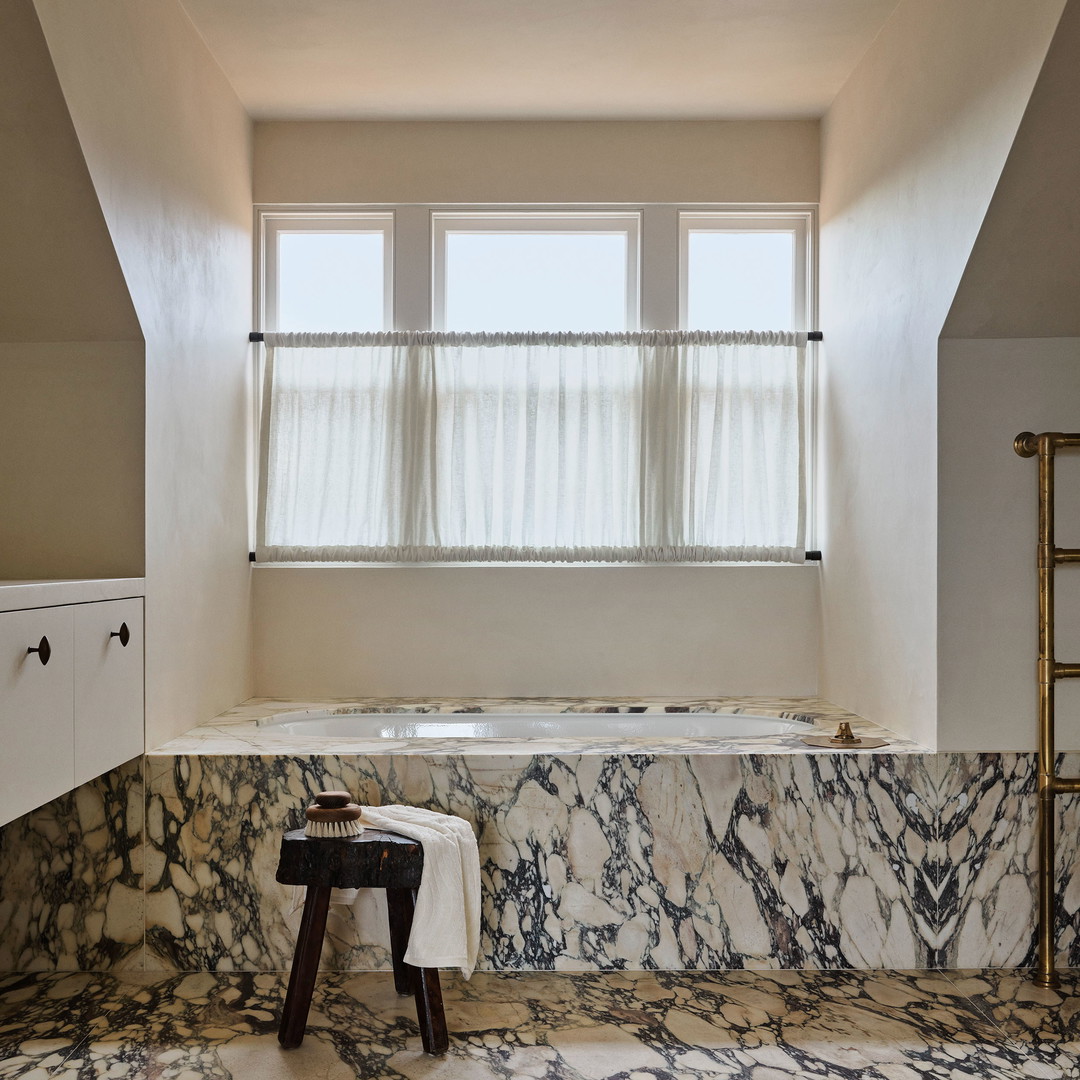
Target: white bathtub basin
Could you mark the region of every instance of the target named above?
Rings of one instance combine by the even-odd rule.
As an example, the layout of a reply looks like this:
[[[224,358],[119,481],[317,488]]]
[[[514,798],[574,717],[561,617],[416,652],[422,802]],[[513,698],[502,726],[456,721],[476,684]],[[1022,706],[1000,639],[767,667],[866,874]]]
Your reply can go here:
[[[476,738],[587,738],[591,739],[626,738],[731,738],[813,733],[815,725],[792,719],[736,713],[651,713],[643,714],[565,713],[479,713],[457,714],[408,713],[345,713],[317,710],[281,713],[258,721],[260,728],[291,735],[396,739],[427,738],[463,739]]]

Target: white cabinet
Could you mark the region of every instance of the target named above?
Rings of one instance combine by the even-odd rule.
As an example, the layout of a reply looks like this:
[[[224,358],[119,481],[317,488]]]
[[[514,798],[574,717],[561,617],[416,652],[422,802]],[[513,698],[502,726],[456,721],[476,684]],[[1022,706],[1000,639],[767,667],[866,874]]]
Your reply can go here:
[[[74,784],[72,614],[70,607],[0,613],[0,823],[7,822],[73,788]],[[31,648],[40,648],[41,652],[27,652]]]
[[[0,826],[143,752],[143,599],[136,597],[25,610],[0,610]]]
[[[144,748],[143,721],[143,602],[141,597],[108,602],[79,605],[72,609],[74,628],[74,782],[77,786],[142,753]]]

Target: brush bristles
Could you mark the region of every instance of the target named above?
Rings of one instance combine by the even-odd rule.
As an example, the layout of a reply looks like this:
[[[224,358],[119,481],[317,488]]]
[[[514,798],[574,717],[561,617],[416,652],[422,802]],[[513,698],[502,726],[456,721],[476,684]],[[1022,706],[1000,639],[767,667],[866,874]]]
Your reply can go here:
[[[364,827],[359,820],[329,822],[331,821],[317,821],[307,820],[305,827],[305,835],[314,838],[344,838],[359,835],[364,831]]]

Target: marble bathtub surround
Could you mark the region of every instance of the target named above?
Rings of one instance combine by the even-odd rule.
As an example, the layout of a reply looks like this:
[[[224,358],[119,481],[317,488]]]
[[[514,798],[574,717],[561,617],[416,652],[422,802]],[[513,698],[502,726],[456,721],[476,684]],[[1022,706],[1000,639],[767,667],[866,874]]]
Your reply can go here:
[[[744,697],[705,699],[564,699],[332,699],[309,701],[256,698],[242,704],[158,747],[153,753],[178,754],[320,753],[325,754],[506,754],[516,745],[531,753],[741,753],[782,754],[812,752],[797,734],[751,738],[614,738],[605,740],[570,737],[521,739],[433,738],[391,740],[288,734],[275,727],[259,724],[281,713],[316,711],[384,713],[388,712],[461,713],[550,712],[554,714],[638,712],[647,713],[744,713],[782,717],[813,723],[821,735],[834,735],[840,722],[848,722],[857,736],[887,739],[889,753],[927,753],[925,748],[821,699]]]
[[[1018,967],[1032,960],[1034,758],[1024,755],[823,754],[365,755],[153,755],[147,759],[147,965],[180,970],[272,970],[287,966],[296,929],[293,900],[274,880],[280,828],[315,789],[340,786],[368,804],[403,802],[461,816],[473,825],[479,839],[482,880],[481,969],[915,968],[971,966],[974,960]],[[381,909],[334,910],[323,966],[343,970],[389,966]],[[1075,868],[1063,853],[1062,962],[1076,956]],[[1063,817],[1063,836],[1080,823]]]
[[[1077,1013],[1056,1001],[1018,997],[1007,973],[789,972],[651,972],[478,974],[469,982],[447,975],[444,990],[451,1043],[445,1059],[424,1056],[409,1001],[396,996],[391,976],[380,973],[324,976],[319,982],[307,1038],[298,1050],[281,1051],[275,1032],[285,982],[281,974],[95,975],[26,975],[0,979],[0,1078],[83,1080],[87,1077],[175,1080],[283,1080],[300,1076],[402,1080],[503,1080],[514,1076],[543,1080],[853,1080],[1029,1080],[1079,1077],[1080,1026]],[[1076,973],[1066,973],[1067,986],[1076,991]]]
[[[340,740],[260,747],[257,718],[304,703],[252,702],[0,830],[0,969],[281,970],[290,962],[299,916],[293,895],[274,881],[280,833],[320,789],[343,788],[368,805],[402,802],[464,817],[479,837],[483,890],[480,968],[511,970],[1023,967],[1034,955],[1034,754],[928,753],[897,741],[878,752],[817,751],[772,740],[690,740],[610,745],[589,741],[423,740],[368,749]],[[384,914],[374,893],[354,910],[333,910],[323,965],[344,970],[389,967]],[[1059,962],[1080,964],[1080,849],[1080,800],[1061,800]],[[551,708],[729,708],[819,717],[830,731],[843,712],[821,702],[726,699],[722,702],[551,702]],[[432,709],[480,708],[477,702],[421,702]],[[1080,768],[1076,759],[1062,761],[1063,772]]]

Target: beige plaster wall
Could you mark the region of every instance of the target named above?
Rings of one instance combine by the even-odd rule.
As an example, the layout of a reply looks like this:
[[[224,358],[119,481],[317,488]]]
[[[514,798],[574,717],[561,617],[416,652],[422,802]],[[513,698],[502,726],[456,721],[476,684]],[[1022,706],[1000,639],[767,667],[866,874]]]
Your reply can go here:
[[[61,0],[41,0],[36,5],[59,79],[146,340],[146,652],[148,745],[152,746],[246,697],[251,688],[246,448],[249,409],[247,384],[251,275],[251,127],[245,112],[176,0],[124,0],[74,4]]]
[[[32,0],[4,0],[0,42],[0,342],[115,341],[141,340],[140,329],[35,11]]]
[[[1080,338],[944,340],[941,344],[939,362],[940,399],[938,660],[939,664],[939,747],[946,750],[1033,751],[1037,744],[1036,672],[1037,642],[1037,462],[1015,455],[1011,441],[1020,431],[1080,430]],[[1057,574],[1056,656],[1071,663],[1080,657],[1080,575],[1068,565]],[[1062,547],[1080,546],[1080,456],[1062,452],[1057,461],[1057,542]],[[1059,750],[1080,750],[1080,685],[1067,681],[1057,686]]]
[[[144,446],[143,345],[137,342],[0,343],[0,579],[139,577],[144,573]]]
[[[0,49],[0,579],[141,575],[143,571],[143,348],[140,328],[31,0],[9,0],[4,4]]]
[[[364,567],[318,570],[267,567],[255,574],[256,689],[259,694],[518,695],[813,694],[817,688],[818,568],[736,567]],[[529,203],[586,202],[815,202],[818,194],[818,126],[816,121],[775,122],[256,123],[255,198],[264,203],[346,202]]]
[[[938,598],[939,742],[945,749],[1030,750],[1035,746],[1036,571],[1036,462],[1015,456],[1011,441],[1018,432],[1080,429],[1080,108],[1080,3],[1070,0],[1060,21],[949,314],[939,352],[939,593]],[[1062,547],[1080,546],[1080,457],[1062,452],[1057,461],[1057,542]],[[1080,578],[1065,566],[1057,576],[1056,653],[1064,661],[1080,655]],[[1080,748],[1080,687],[1067,681],[1057,687],[1059,749]]]
[[[823,602],[822,693],[834,701],[932,746],[937,738],[937,429],[938,419],[937,340],[1062,9],[1062,0],[949,0],[903,0],[822,120],[821,242],[821,324],[826,334],[821,377]]]
[[[741,694],[808,695],[816,690],[817,566],[778,567],[491,567],[257,568],[254,577],[257,693],[287,696],[419,695],[484,696],[639,696]]]
[[[259,122],[255,128],[255,201],[259,203],[317,202],[456,203],[497,202],[544,203],[577,202],[815,202],[818,194],[819,127],[816,120],[788,121],[564,122]]]
[[[945,324],[944,336],[952,338],[1073,337],[1080,335],[1080,77],[1080,2],[1070,0],[1064,11]]]

